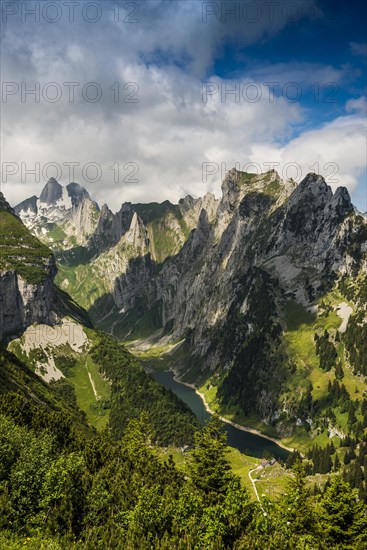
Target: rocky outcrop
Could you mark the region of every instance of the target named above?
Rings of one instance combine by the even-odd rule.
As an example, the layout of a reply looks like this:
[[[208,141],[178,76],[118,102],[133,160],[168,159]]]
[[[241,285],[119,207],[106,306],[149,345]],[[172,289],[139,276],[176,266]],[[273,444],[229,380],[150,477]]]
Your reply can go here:
[[[53,282],[56,272],[55,260],[50,251],[35,239],[23,225],[5,200],[2,194],[0,194],[0,233],[1,253],[0,276],[0,341],[11,339],[17,336],[30,326],[39,323],[52,325],[59,322],[63,316],[70,315],[80,321],[90,324],[84,311],[73,304],[69,297],[57,289]]]
[[[254,268],[262,270],[275,278],[283,294],[287,294],[306,304],[310,303],[310,294],[316,296],[321,294],[339,270],[346,269],[354,263],[348,252],[348,236],[352,231],[354,211],[347,189],[339,188],[334,194],[321,176],[310,174],[297,186],[293,181],[284,182],[274,170],[257,177],[231,170],[223,182],[223,197],[215,209],[215,217],[211,219],[205,210],[201,211],[197,227],[177,255],[166,260],[160,270],[148,281],[144,297],[148,308],[154,308],[155,303],[161,303],[161,324],[172,327],[172,339],[182,338],[188,330],[195,332],[192,338],[195,353],[205,357],[204,362],[212,362],[208,350],[212,345],[212,329],[224,324],[232,306],[240,311],[245,298],[243,294],[244,281],[248,280],[250,289]],[[135,291],[127,272],[116,280],[116,286],[121,292],[114,294],[117,299],[117,306],[126,309],[134,303],[134,297],[141,296],[141,285]],[[181,202],[181,207],[191,205],[195,208],[190,197]]]
[[[58,322],[60,318],[60,308],[57,302],[54,288],[51,276],[46,278],[45,281],[39,284],[30,284],[19,276],[16,271],[10,270],[11,271],[0,272],[0,341],[6,338],[11,338],[20,334],[28,327],[35,323],[54,324]]]
[[[40,197],[40,202],[46,205],[55,205],[58,201],[62,199],[63,191],[63,187],[58,183],[56,179],[52,177],[48,181],[42,191]]]
[[[0,192],[0,211],[6,211],[12,213],[14,213],[14,211],[6,200],[2,192]]]

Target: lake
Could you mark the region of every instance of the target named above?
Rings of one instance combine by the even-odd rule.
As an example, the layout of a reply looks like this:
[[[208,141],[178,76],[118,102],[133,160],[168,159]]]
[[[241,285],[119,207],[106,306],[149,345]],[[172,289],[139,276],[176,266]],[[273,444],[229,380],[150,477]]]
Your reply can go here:
[[[263,457],[265,452],[278,459],[285,460],[289,454],[289,452],[270,440],[255,434],[241,430],[227,423],[223,422],[228,438],[228,445],[237,449],[245,454],[259,458]],[[211,414],[206,411],[202,398],[191,388],[181,383],[174,380],[174,374],[170,371],[153,371],[151,373],[155,380],[164,386],[165,388],[170,389],[189,406],[202,424],[210,418]]]

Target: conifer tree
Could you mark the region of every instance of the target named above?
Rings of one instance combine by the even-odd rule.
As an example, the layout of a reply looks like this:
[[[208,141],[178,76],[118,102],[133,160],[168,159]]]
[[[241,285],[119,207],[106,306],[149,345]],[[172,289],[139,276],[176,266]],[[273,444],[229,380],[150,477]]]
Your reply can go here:
[[[320,520],[322,528],[325,533],[328,544],[347,544],[346,548],[363,548],[359,545],[367,542],[367,518],[366,509],[363,503],[358,500],[356,490],[351,490],[350,486],[339,476],[335,476],[331,481],[321,500],[322,513]]]
[[[219,416],[213,415],[208,424],[199,432],[195,433],[195,447],[192,453],[192,459],[190,465],[190,471],[192,482],[197,488],[208,496],[218,497],[221,493],[225,493],[227,485],[233,477],[231,470],[230,464],[226,457],[227,452],[226,445],[226,436]]]

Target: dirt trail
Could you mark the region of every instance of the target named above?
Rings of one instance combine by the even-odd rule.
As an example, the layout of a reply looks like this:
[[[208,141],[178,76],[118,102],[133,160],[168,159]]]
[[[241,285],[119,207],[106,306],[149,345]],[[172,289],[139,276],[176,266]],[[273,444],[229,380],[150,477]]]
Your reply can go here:
[[[98,394],[96,390],[95,384],[92,377],[87,365],[86,363],[86,367],[88,374],[89,378],[93,391],[95,398],[97,401],[100,400],[100,396]]]
[[[256,471],[262,468],[262,466],[260,465],[252,469],[248,472],[248,476],[251,482],[257,499],[263,512],[265,512],[260,499],[256,486],[256,480],[253,479],[251,474]]]

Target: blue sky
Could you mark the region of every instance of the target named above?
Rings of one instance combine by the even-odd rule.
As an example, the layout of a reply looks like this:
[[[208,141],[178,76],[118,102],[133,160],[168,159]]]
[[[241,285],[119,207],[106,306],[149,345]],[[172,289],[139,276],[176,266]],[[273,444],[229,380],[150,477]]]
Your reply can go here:
[[[294,12],[295,21],[269,40],[263,40],[242,48],[240,43],[228,43],[216,60],[211,72],[224,78],[243,74],[263,65],[269,66],[274,65],[310,64],[333,67],[337,70],[343,71],[344,77],[339,82],[330,81],[330,85],[325,84],[317,87],[314,82],[308,82],[306,86],[302,86],[301,104],[312,111],[312,125],[323,123],[332,120],[335,116],[343,114],[346,102],[350,99],[366,95],[366,43],[367,3],[357,0],[349,2],[333,0],[328,2],[322,1],[317,3],[321,12],[313,11],[301,18],[302,9]],[[293,5],[292,1],[283,5]]]
[[[39,2],[10,0],[2,3],[2,149],[3,153],[2,190],[13,204],[41,190],[46,177],[53,175],[64,184],[73,179],[86,186],[99,202],[107,201],[115,211],[123,201],[177,200],[187,193],[197,196],[211,190],[220,196],[220,183],[225,171],[236,165],[243,169],[252,165],[251,171],[264,171],[273,165],[285,177],[303,178],[310,169],[321,173],[332,187],[347,185],[357,206],[366,211],[366,41],[367,9],[364,1],[285,0],[263,1],[139,0],[119,3],[119,13],[111,0],[75,3],[73,19],[64,2]],[[38,90],[34,96],[23,92],[32,88]],[[69,94],[73,82],[74,97]]]

